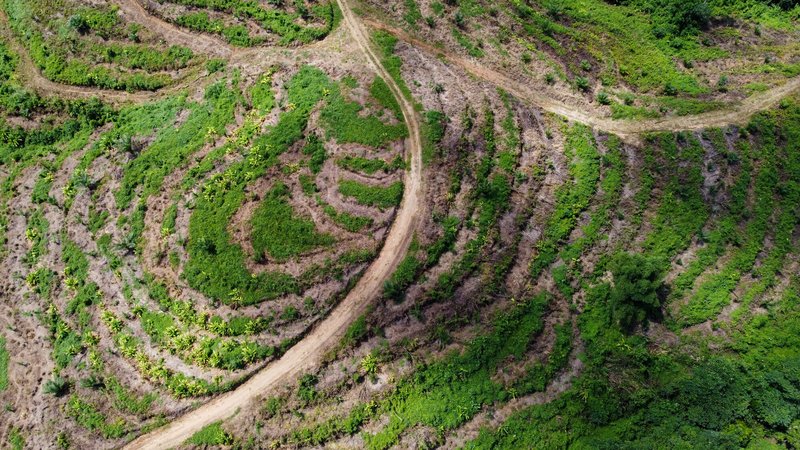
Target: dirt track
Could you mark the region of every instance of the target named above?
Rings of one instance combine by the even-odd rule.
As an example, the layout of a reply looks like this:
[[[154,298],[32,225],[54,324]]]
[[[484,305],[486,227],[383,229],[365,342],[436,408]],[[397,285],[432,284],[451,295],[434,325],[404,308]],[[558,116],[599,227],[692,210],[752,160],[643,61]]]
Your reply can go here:
[[[800,76],[794,78],[782,85],[752,96],[726,109],[690,116],[679,116],[654,119],[631,121],[614,120],[606,117],[599,117],[576,109],[550,96],[544,91],[537,89],[476,63],[471,59],[448,53],[428,43],[415,38],[402,30],[376,21],[367,19],[365,23],[374,28],[386,31],[419,49],[443,58],[450,63],[455,65],[472,75],[503,89],[514,96],[544,110],[622,137],[629,137],[646,132],[696,130],[744,123],[756,112],[770,108],[782,99],[800,88]]]
[[[160,449],[173,447],[180,444],[204,426],[231,416],[245,404],[260,397],[279,384],[317,365],[326,351],[340,340],[349,324],[360,315],[381,290],[385,279],[389,277],[404,256],[410,243],[419,218],[422,205],[422,182],[421,143],[418,120],[412,104],[403,96],[399,88],[382,66],[370,47],[367,35],[344,0],[337,0],[353,38],[359,44],[376,73],[383,77],[400,103],[409,132],[406,148],[411,160],[411,165],[405,176],[405,190],[402,203],[379,256],[370,266],[356,285],[336,308],[303,339],[290,349],[283,357],[263,369],[238,388],[216,398],[165,426],[135,440],[125,447],[132,449]]]

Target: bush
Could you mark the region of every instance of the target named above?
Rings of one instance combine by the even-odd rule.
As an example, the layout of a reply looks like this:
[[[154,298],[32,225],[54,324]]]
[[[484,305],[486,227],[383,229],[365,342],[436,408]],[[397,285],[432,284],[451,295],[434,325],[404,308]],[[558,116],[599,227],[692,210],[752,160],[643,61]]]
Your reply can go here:
[[[575,78],[576,87],[580,90],[584,92],[588,92],[590,88],[590,84],[588,79],[586,77],[580,76]]]
[[[222,421],[218,421],[204,427],[189,438],[186,443],[199,446],[229,446],[233,444],[234,440],[233,436],[222,428]]]
[[[59,376],[57,376],[52,379],[45,382],[44,389],[44,393],[52,395],[58,397],[62,396],[68,392],[69,388],[69,382],[65,379]]]
[[[620,253],[615,256],[608,265],[613,277],[613,286],[609,297],[610,311],[613,321],[626,331],[642,323],[647,319],[658,315],[663,299],[663,292],[661,292],[663,285],[663,262],[657,259],[638,254],[626,253]]]

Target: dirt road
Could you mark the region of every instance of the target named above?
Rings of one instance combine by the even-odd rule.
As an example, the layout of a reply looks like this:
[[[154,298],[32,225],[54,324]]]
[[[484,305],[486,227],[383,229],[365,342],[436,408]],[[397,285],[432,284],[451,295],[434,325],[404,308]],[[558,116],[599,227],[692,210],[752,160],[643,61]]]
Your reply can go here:
[[[629,137],[646,132],[696,130],[745,123],[755,113],[772,107],[783,98],[800,89],[800,76],[791,79],[784,84],[755,95],[724,109],[690,116],[677,116],[654,119],[630,121],[616,120],[606,117],[601,117],[582,111],[564,103],[539,89],[534,88],[491,69],[476,63],[471,59],[456,54],[452,54],[410,35],[403,30],[374,20],[367,19],[363,21],[371,27],[386,31],[419,49],[441,58],[478,78],[503,89],[512,95],[537,107],[567,118],[622,137]]]
[[[399,88],[383,67],[369,45],[368,36],[344,0],[337,0],[353,38],[361,47],[374,71],[384,78],[400,104],[409,132],[406,148],[411,160],[410,168],[406,171],[404,197],[379,256],[370,266],[356,285],[336,308],[303,339],[290,349],[278,360],[263,369],[239,387],[210,401],[202,406],[180,417],[169,424],[131,442],[126,448],[143,450],[169,448],[180,444],[206,425],[229,417],[244,405],[264,395],[280,384],[318,365],[323,355],[340,340],[349,324],[359,316],[380,293],[384,280],[388,278],[405,255],[422,210],[422,185],[421,142],[418,120],[412,104],[402,94]]]

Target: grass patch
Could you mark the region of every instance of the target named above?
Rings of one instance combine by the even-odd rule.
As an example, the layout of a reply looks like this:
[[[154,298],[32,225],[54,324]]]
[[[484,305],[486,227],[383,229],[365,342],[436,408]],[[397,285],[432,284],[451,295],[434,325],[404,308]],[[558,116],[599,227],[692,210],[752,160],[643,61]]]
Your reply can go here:
[[[8,376],[9,354],[6,345],[6,341],[4,337],[0,336],[0,392],[4,391],[8,387],[8,383],[9,379]]]
[[[402,158],[398,155],[395,159],[390,162],[380,159],[367,158],[356,156],[348,156],[350,155],[337,159],[337,165],[343,168],[351,171],[364,173],[370,175],[372,175],[379,171],[388,172],[395,170],[400,169],[405,167],[405,163]]]
[[[382,209],[399,206],[402,199],[404,186],[402,182],[396,182],[387,187],[371,186],[352,180],[341,180],[339,184],[339,192],[346,197],[352,197],[357,203],[367,206],[377,207]]]
[[[323,206],[323,210],[333,221],[346,230],[353,233],[358,232],[373,225],[374,221],[371,217],[357,216],[344,211],[338,211],[332,206],[327,204]]]
[[[204,427],[186,440],[186,444],[202,446],[227,446],[233,444],[234,440],[232,435],[223,429],[221,421],[217,421]]]
[[[288,202],[290,192],[285,185],[279,183],[266,194],[264,200],[254,213],[251,219],[252,231],[251,237],[256,260],[263,261],[270,257],[278,261],[284,261],[290,258],[298,256],[319,247],[332,245],[335,241],[333,237],[327,234],[318,233],[312,220],[302,217],[296,216],[292,207]]]

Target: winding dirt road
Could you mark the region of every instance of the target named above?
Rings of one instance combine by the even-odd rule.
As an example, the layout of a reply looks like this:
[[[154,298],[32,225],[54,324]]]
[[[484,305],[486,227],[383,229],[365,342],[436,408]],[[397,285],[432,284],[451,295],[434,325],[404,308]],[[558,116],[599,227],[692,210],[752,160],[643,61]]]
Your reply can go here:
[[[124,448],[145,450],[170,448],[180,444],[204,426],[231,416],[241,407],[295,376],[318,365],[326,351],[338,343],[351,322],[362,314],[371,301],[379,295],[384,280],[388,278],[405,255],[424,206],[422,199],[422,170],[421,155],[422,147],[417,116],[412,104],[402,94],[398,86],[382,66],[378,58],[369,45],[368,36],[344,0],[337,0],[353,38],[359,45],[376,73],[384,79],[399,102],[409,131],[406,148],[411,160],[410,169],[406,171],[404,197],[379,256],[370,266],[356,285],[339,305],[303,339],[291,348],[278,360],[264,368],[239,387],[210,401],[198,408],[178,418],[169,424],[131,442]]]

